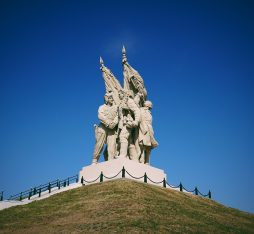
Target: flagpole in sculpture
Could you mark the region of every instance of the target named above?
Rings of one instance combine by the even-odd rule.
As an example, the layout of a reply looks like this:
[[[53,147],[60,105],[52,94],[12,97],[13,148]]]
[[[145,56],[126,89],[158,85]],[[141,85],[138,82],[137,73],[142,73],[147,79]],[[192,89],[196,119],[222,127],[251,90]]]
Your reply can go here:
[[[127,90],[132,90],[135,96],[136,100],[141,107],[143,105],[145,100],[146,100],[147,92],[145,88],[143,79],[142,78],[138,72],[133,68],[131,66],[127,61],[126,52],[125,48],[123,45],[122,54],[123,73],[124,79],[124,89]]]
[[[105,85],[106,93],[112,93],[112,94],[115,104],[119,104],[119,99],[118,94],[119,92],[122,88],[119,82],[111,71],[105,66],[102,58],[100,56],[100,70],[102,71],[102,75],[105,82]]]
[[[154,133],[152,125],[152,115],[151,111],[152,107],[152,102],[147,100],[147,91],[144,84],[144,81],[140,74],[128,63],[125,48],[123,45],[122,52],[123,80],[123,87],[108,67],[106,67],[102,58],[100,56],[100,68],[105,84],[104,104],[99,107],[98,112],[98,118],[100,122],[99,126],[95,125],[95,135],[96,141],[93,154],[92,165],[84,168],[79,174],[83,176],[85,175],[91,177],[96,171],[105,170],[112,174],[112,168],[123,166],[132,165],[131,168],[137,167],[142,171],[160,170],[160,178],[164,178],[166,176],[162,170],[149,166],[151,150],[158,146],[158,144],[154,137]],[[104,156],[105,162],[98,163],[100,155],[104,149]]]

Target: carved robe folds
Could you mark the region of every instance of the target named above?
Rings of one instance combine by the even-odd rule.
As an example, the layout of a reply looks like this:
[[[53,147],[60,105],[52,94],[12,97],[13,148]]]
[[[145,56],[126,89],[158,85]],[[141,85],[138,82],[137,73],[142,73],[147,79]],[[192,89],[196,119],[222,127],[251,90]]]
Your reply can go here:
[[[150,110],[145,107],[141,107],[143,108],[140,108],[141,118],[139,136],[139,143],[145,146],[149,146],[152,148],[154,148],[158,146],[158,142],[156,141],[154,137],[154,133],[152,125],[152,115]]]

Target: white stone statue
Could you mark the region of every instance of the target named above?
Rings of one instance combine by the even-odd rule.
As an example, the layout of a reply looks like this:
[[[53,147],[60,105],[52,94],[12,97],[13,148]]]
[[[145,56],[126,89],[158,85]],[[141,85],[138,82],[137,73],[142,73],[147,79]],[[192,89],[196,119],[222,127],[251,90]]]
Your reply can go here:
[[[152,116],[151,112],[152,106],[152,102],[150,101],[145,101],[144,105],[145,106],[140,108],[141,118],[139,129],[139,142],[141,150],[140,161],[140,162],[144,163],[149,164],[150,158],[150,154],[152,149],[158,146],[158,142],[156,141],[154,137],[154,133],[152,125]]]
[[[152,116],[151,111],[152,105],[151,101],[146,101],[147,93],[143,80],[139,73],[127,63],[126,51],[123,46],[122,54],[122,58],[124,81],[124,88],[122,88],[120,83],[109,69],[104,64],[102,58],[100,58],[101,69],[105,84],[106,94],[104,98],[106,103],[98,109],[98,117],[101,122],[99,126],[95,125],[95,129],[96,143],[94,149],[93,159],[92,163],[97,163],[105,143],[106,147],[104,153],[105,160],[111,160],[120,157],[129,158],[129,159],[137,162],[149,164],[151,150],[159,145],[158,144],[154,137],[154,134],[152,124]]]
[[[119,108],[120,114],[119,112],[120,120],[121,124],[119,124],[119,129],[120,153],[119,157],[125,157],[129,156],[130,159],[137,161],[139,160],[139,156],[140,152],[139,147],[137,150],[135,145],[137,138],[136,134],[135,134],[138,130],[137,128],[139,124],[140,120],[140,110],[139,108],[133,99],[133,92],[129,89],[124,95],[124,91],[121,91],[119,97],[120,98],[122,102],[120,103]],[[128,156],[128,152],[129,150],[129,154]]]
[[[105,143],[107,144],[107,154],[108,160],[111,160],[115,158],[116,154],[116,139],[117,129],[116,127],[118,123],[118,112],[117,107],[114,103],[113,96],[110,94],[106,94],[104,97],[105,102],[106,103],[99,107],[98,112],[98,117],[100,121],[101,122],[99,126],[95,125],[95,131],[96,143],[94,148],[93,159],[92,163],[97,163],[102,150]]]

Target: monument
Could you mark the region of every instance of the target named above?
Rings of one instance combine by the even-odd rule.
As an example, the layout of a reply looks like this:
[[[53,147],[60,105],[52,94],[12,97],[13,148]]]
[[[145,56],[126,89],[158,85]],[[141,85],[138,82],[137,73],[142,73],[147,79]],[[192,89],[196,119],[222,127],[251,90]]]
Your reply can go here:
[[[139,73],[128,63],[125,48],[123,45],[122,54],[123,78],[124,78],[123,87],[111,71],[105,66],[102,58],[100,56],[100,68],[105,84],[104,104],[99,107],[98,112],[99,125],[94,124],[95,130],[95,135],[96,143],[95,143],[91,165],[83,168],[80,172],[80,180],[83,176],[84,181],[93,181],[102,173],[107,177],[121,178],[119,176],[113,177],[124,167],[127,173],[127,178],[136,178],[140,177],[146,173],[152,180],[160,181],[167,178],[164,171],[154,167],[150,166],[150,157],[152,149],[159,145],[155,138],[152,123],[152,114],[151,110],[153,106],[151,101],[147,99],[148,94],[143,79]],[[104,156],[104,162],[99,163],[99,159],[102,152]]]

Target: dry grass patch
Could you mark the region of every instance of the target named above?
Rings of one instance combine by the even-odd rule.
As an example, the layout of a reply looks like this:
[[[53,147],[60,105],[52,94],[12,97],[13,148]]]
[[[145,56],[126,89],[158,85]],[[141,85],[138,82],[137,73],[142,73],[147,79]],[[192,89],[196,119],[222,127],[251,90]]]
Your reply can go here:
[[[129,180],[117,180],[86,186],[58,194],[50,197],[44,200],[33,202],[25,206],[13,207],[0,212],[0,233],[110,233],[126,232],[135,233],[254,233],[254,215],[225,207],[211,200],[179,192]]]

